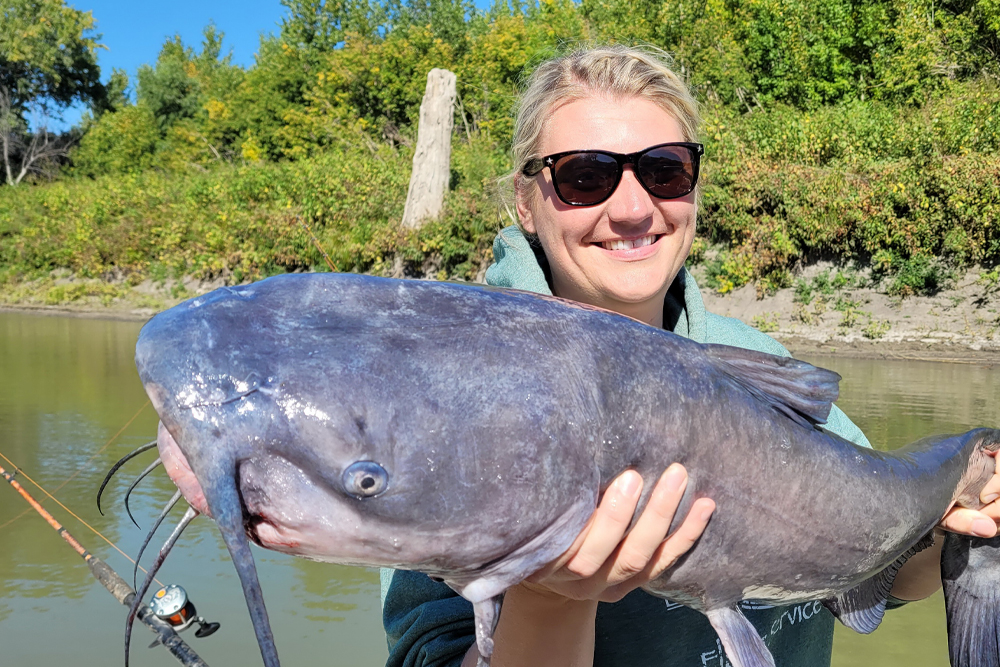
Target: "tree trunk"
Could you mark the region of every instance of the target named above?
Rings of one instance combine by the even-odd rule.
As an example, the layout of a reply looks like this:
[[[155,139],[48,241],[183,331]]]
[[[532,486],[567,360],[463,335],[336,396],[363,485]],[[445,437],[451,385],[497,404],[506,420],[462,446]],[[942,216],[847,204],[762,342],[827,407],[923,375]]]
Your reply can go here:
[[[406,228],[418,228],[424,221],[435,218],[440,214],[450,179],[451,138],[454,119],[453,107],[456,97],[456,75],[449,71],[435,68],[429,72],[426,90],[420,109],[417,144],[413,160],[413,166],[402,223]]]

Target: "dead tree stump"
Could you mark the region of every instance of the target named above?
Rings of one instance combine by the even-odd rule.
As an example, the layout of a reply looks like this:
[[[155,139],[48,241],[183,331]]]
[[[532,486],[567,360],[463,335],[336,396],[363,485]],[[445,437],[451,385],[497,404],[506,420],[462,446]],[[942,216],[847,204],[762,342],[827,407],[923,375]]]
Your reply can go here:
[[[420,109],[417,144],[413,160],[413,167],[402,222],[403,227],[417,228],[425,221],[436,217],[440,214],[450,179],[451,138],[454,119],[453,107],[456,97],[456,75],[448,70],[435,68],[428,73],[426,90]]]

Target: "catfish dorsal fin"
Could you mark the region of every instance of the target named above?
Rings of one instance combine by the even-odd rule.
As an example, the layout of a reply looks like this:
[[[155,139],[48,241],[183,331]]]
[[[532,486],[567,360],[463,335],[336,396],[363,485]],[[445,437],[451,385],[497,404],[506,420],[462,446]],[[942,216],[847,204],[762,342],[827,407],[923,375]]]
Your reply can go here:
[[[868,634],[874,631],[881,623],[896,575],[903,564],[913,556],[933,544],[933,533],[928,533],[912,547],[884,569],[855,587],[832,599],[824,600],[824,604],[844,625],[861,634]]]
[[[810,428],[826,422],[834,401],[838,397],[841,375],[795,359],[723,345],[710,344],[705,346],[707,357],[724,373],[758,399],[802,425]]]

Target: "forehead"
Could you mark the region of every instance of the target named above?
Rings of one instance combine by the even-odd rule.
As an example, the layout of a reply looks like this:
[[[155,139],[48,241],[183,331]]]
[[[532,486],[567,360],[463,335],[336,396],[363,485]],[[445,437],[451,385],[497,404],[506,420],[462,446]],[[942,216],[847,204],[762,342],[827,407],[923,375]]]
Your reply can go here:
[[[672,115],[650,100],[640,98],[612,99],[605,96],[588,96],[560,104],[554,108],[547,119],[540,138],[538,154],[543,155],[573,150],[597,149],[623,153],[631,153],[659,143],[684,141],[683,132],[680,125]]]

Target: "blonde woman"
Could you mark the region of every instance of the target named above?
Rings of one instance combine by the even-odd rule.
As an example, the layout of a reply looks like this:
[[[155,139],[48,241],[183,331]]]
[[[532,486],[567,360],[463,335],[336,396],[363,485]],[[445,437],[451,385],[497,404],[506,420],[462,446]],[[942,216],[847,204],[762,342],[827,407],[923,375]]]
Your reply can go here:
[[[707,313],[694,280],[683,268],[695,234],[701,145],[697,143],[698,108],[686,88],[657,52],[617,46],[587,49],[543,63],[530,78],[519,109],[513,145],[515,198],[519,225],[502,230],[494,244],[495,262],[486,275],[490,284],[556,295],[615,311],[701,342],[727,344],[785,356],[789,353],[774,340],[736,320]],[[644,512],[628,532],[643,482],[637,472],[623,472],[605,494],[589,524],[564,556],[507,593],[496,633],[492,667],[728,665],[718,638],[702,613],[653,597],[638,589],[678,560],[696,542],[716,507],[710,498],[698,499],[676,531],[667,533],[686,483],[686,471],[676,463],[664,471]],[[476,665],[472,606],[444,585],[416,572],[383,570],[383,612],[392,666]],[[744,603],[744,610],[780,666],[816,667],[830,664],[834,619],[819,602],[783,607]],[[899,574],[892,594],[901,601],[923,598],[939,587],[939,544],[910,560]],[[983,513],[955,510],[943,522],[948,529],[987,537],[996,533],[1000,512],[996,502]],[[826,427],[859,445],[870,446],[862,432],[836,407]],[[1000,493],[1000,473],[982,494]]]

